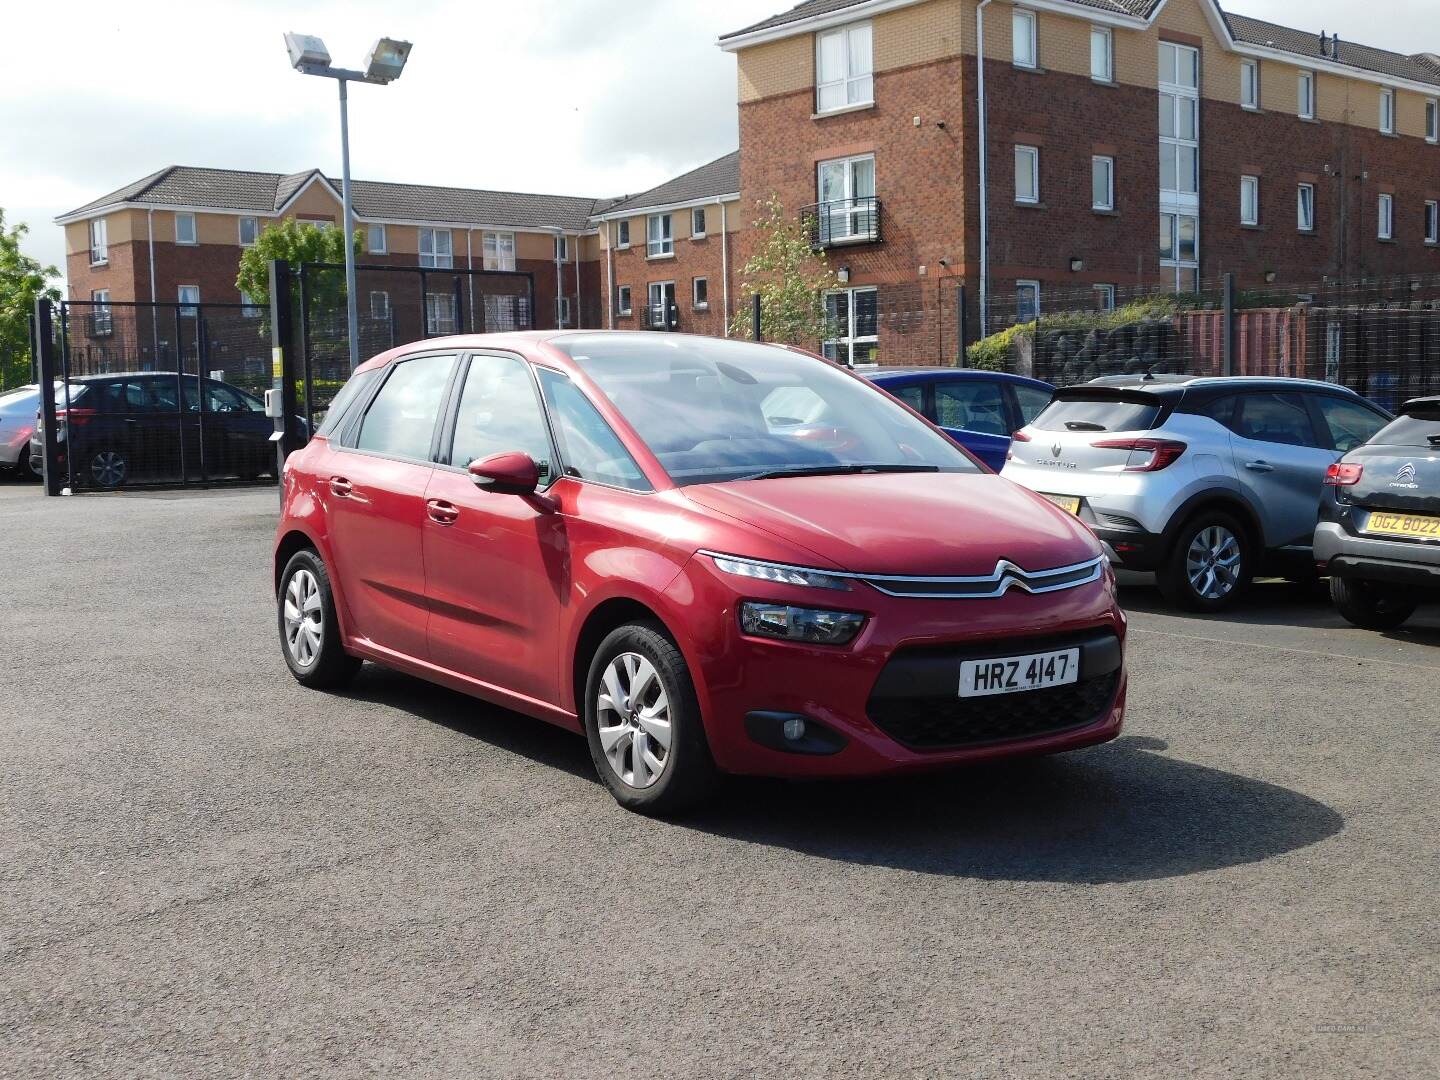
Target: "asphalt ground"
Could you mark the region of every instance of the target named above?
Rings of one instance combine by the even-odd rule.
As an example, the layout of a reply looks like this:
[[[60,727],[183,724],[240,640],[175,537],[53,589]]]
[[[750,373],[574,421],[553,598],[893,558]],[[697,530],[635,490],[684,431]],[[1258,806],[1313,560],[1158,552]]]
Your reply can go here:
[[[306,692],[289,677],[278,650],[269,589],[275,490],[42,499],[35,488],[0,483],[0,529],[9,555],[0,574],[0,1077],[354,1076],[1409,1077],[1440,1075],[1440,611],[1384,636],[1346,628],[1317,591],[1266,582],[1236,614],[1204,619],[1170,613],[1147,584],[1123,589],[1132,618],[1130,719],[1120,741],[1073,755],[896,783],[733,782],[717,805],[683,822],[652,821],[620,811],[596,780],[580,738],[370,665],[343,697]]]

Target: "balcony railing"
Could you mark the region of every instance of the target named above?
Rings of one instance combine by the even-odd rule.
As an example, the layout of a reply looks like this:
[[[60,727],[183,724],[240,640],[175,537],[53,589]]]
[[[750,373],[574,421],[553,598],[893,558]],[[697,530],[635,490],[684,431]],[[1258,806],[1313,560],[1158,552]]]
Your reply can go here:
[[[817,203],[800,209],[801,217],[806,226],[812,248],[818,249],[855,244],[876,243],[882,240],[882,209],[880,200],[874,196]]]
[[[665,331],[675,331],[679,329],[679,309],[676,303],[647,303],[639,306],[639,312],[642,328],[650,330]]]

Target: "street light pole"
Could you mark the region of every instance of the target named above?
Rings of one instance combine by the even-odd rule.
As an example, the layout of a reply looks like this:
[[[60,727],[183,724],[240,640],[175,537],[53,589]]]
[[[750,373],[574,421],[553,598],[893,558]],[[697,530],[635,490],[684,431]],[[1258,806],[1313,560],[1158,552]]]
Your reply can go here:
[[[341,77],[338,81],[339,91],[342,149],[342,199],[343,205],[345,268],[347,303],[347,321],[351,372],[360,365],[360,350],[358,336],[358,304],[354,246],[354,224],[351,185],[348,131],[348,80]]]

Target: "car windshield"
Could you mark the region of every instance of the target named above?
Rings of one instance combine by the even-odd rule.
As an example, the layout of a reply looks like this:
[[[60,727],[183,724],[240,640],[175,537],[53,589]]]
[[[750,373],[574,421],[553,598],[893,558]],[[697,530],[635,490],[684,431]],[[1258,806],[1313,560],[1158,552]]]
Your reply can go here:
[[[1158,403],[1154,405],[1097,394],[1091,397],[1061,397],[1054,401],[1032,421],[1032,427],[1044,431],[1106,432],[1148,430],[1154,427],[1161,410]]]
[[[553,342],[602,388],[677,484],[683,485],[789,476],[839,473],[928,471],[979,472],[979,467],[953,444],[882,393],[824,361],[786,350],[752,343],[664,335],[578,335]]]

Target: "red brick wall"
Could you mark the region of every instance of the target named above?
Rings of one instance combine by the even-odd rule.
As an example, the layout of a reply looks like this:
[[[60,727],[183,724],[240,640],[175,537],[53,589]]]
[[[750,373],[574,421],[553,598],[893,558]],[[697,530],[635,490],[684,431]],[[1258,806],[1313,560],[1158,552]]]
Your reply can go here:
[[[721,235],[714,233],[701,240],[675,239],[673,258],[648,260],[643,236],[628,249],[612,251],[612,263],[616,298],[620,286],[630,286],[632,293],[632,316],[615,315],[615,329],[641,329],[641,310],[647,301],[649,282],[675,281],[679,331],[712,336],[725,336],[724,306],[725,284]],[[693,282],[696,277],[706,277],[708,284],[708,308],[702,312],[693,305]],[[734,267],[736,233],[729,235],[731,269],[729,282],[732,307],[736,300]],[[735,206],[730,206],[727,213],[736,214]]]

